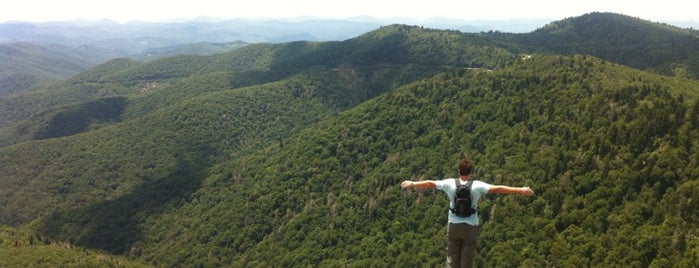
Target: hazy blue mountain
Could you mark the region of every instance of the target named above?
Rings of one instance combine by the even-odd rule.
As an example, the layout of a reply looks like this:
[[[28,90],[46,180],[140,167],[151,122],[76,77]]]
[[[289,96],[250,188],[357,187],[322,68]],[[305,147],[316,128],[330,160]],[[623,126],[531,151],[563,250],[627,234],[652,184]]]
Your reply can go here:
[[[238,19],[234,20],[223,20],[199,19],[186,22],[131,22],[122,24],[112,21],[36,23],[25,23],[17,22],[0,24],[0,42],[38,42],[55,43],[74,47],[87,44],[110,49],[121,50],[129,54],[135,54],[140,53],[147,49],[167,47],[183,44],[204,42],[215,43],[226,43],[236,41],[241,41],[250,43],[271,42],[275,43],[299,40],[313,41],[344,40],[379,27],[380,23],[367,23],[363,22],[310,20],[302,21],[282,21],[278,20],[264,21]]]
[[[311,41],[339,41],[351,38],[385,25],[397,23],[423,26],[431,28],[457,30],[468,32],[476,32],[493,30],[507,32],[529,32],[553,20],[518,20],[500,21],[474,20],[470,21],[441,18],[422,20],[403,18],[378,19],[369,17],[358,17],[347,19],[333,19],[311,18],[263,20],[239,19],[220,20],[207,18],[200,18],[183,22],[142,22],[136,21],[125,23],[105,20],[101,21],[76,21],[39,23],[19,22],[8,22],[0,24],[0,43],[15,42],[48,42],[71,46],[90,44],[112,49],[119,49],[131,54],[138,53],[148,48],[163,47],[179,44],[203,42],[224,43],[239,40],[250,43],[264,42]]]
[[[139,60],[148,61],[172,56],[183,55],[209,55],[227,52],[228,51],[239,48],[248,44],[241,41],[235,41],[237,42],[219,43],[212,43],[204,42],[184,44],[160,48],[153,48],[145,50],[138,54],[132,55],[129,57]]]
[[[116,57],[124,56],[124,54],[111,50],[105,49],[91,45],[85,45],[76,47],[47,43],[39,43],[20,42],[14,43],[0,44],[0,96],[7,95],[30,89],[41,83],[61,79],[77,73]]]
[[[19,42],[48,42],[71,46],[77,46],[90,44],[105,48],[122,50],[130,54],[139,53],[146,49],[198,42],[223,43],[239,41],[251,43],[266,42],[311,41],[342,41],[389,24],[402,24],[415,25],[438,29],[458,30],[464,32],[498,31],[512,33],[524,33],[533,31],[555,20],[549,19],[474,20],[462,19],[434,18],[428,19],[359,17],[343,19],[334,19],[305,17],[293,19],[216,19],[203,17],[187,21],[152,22],[133,21],[125,24],[107,20],[97,21],[75,21],[38,23],[22,22],[10,22],[0,23],[0,43]],[[697,22],[676,22],[677,27],[696,27]]]

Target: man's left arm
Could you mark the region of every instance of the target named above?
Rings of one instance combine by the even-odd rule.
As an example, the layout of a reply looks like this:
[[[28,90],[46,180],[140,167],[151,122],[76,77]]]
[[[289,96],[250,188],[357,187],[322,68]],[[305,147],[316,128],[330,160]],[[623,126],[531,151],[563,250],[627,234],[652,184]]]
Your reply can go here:
[[[518,194],[526,196],[529,196],[534,195],[534,191],[529,187],[513,187],[501,185],[492,185],[489,190],[488,193],[502,194]]]
[[[431,180],[415,181],[406,180],[401,183],[401,187],[402,189],[411,188],[436,188],[436,182]]]

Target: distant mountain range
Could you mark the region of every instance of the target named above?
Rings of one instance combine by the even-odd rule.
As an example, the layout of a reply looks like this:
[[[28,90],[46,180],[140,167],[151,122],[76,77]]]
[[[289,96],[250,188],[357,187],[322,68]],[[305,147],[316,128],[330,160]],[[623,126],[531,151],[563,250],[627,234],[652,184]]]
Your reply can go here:
[[[0,24],[0,43],[25,42],[47,42],[76,47],[89,44],[111,49],[116,49],[128,54],[138,53],[149,48],[171,46],[175,44],[195,43],[199,42],[222,43],[241,41],[249,43],[270,42],[275,43],[293,41],[339,41],[351,38],[383,26],[396,23],[424,26],[430,28],[456,30],[467,32],[495,31],[510,32],[529,32],[553,20],[540,19],[532,20],[488,21],[468,21],[448,19],[415,20],[411,19],[378,19],[367,17],[359,17],[352,19],[328,19],[306,18],[291,20],[260,20],[242,19],[220,20],[204,18],[180,22],[142,22],[138,21],[123,23],[105,20],[101,21],[76,21],[39,23],[21,22],[7,22]]]
[[[347,19],[332,19],[310,18],[268,20],[238,19],[221,20],[202,17],[188,21],[150,22],[135,21],[123,23],[108,20],[96,21],[75,21],[35,23],[19,21],[0,23],[0,43],[27,42],[54,43],[76,47],[84,45],[93,45],[109,49],[120,50],[128,54],[139,53],[146,49],[198,42],[223,43],[238,41],[250,43],[269,42],[275,43],[293,41],[342,41],[389,24],[401,24],[421,26],[434,29],[455,30],[471,33],[493,31],[512,33],[527,33],[542,27],[555,19],[470,20],[463,20],[442,18],[422,19],[398,18],[380,19],[369,17],[359,17]],[[682,28],[699,28],[699,21],[677,21],[668,24]]]
[[[279,43],[295,41],[342,41],[396,22],[436,29],[455,30],[467,33],[487,32],[528,33],[545,26],[553,20],[547,19],[488,20],[461,20],[436,18],[425,20],[418,20],[405,18],[381,19],[366,17],[358,17],[350,19],[337,19],[302,18],[282,20],[220,19],[202,18],[178,22],[135,22],[121,23],[113,21],[75,21],[38,23],[22,22],[7,22],[0,24],[0,96],[36,88],[51,81],[64,78],[113,58],[124,57],[145,61],[171,56],[187,54],[208,55],[225,52],[252,43]],[[699,25],[690,21],[677,24],[694,26]]]

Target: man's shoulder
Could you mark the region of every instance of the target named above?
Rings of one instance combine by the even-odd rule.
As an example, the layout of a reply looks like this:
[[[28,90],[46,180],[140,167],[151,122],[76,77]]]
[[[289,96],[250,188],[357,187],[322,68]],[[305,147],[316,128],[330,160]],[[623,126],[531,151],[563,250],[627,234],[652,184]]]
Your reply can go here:
[[[436,184],[437,188],[442,188],[448,185],[454,185],[455,179],[456,178],[445,178],[447,179],[437,180],[435,182],[435,186]]]
[[[492,185],[488,183],[481,180],[474,180],[472,187],[476,188],[485,189],[486,191],[489,190]]]

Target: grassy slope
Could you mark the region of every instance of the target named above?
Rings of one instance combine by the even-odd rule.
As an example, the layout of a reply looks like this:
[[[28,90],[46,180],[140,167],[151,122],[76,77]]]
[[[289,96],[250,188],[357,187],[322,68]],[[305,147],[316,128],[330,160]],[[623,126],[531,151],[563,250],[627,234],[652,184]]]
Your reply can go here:
[[[27,231],[23,230],[0,226],[0,266],[3,267],[152,267],[152,266],[141,262],[133,261],[121,256],[116,256],[106,253],[88,249],[78,248],[64,242],[53,242],[42,240],[42,237],[34,235]]]

